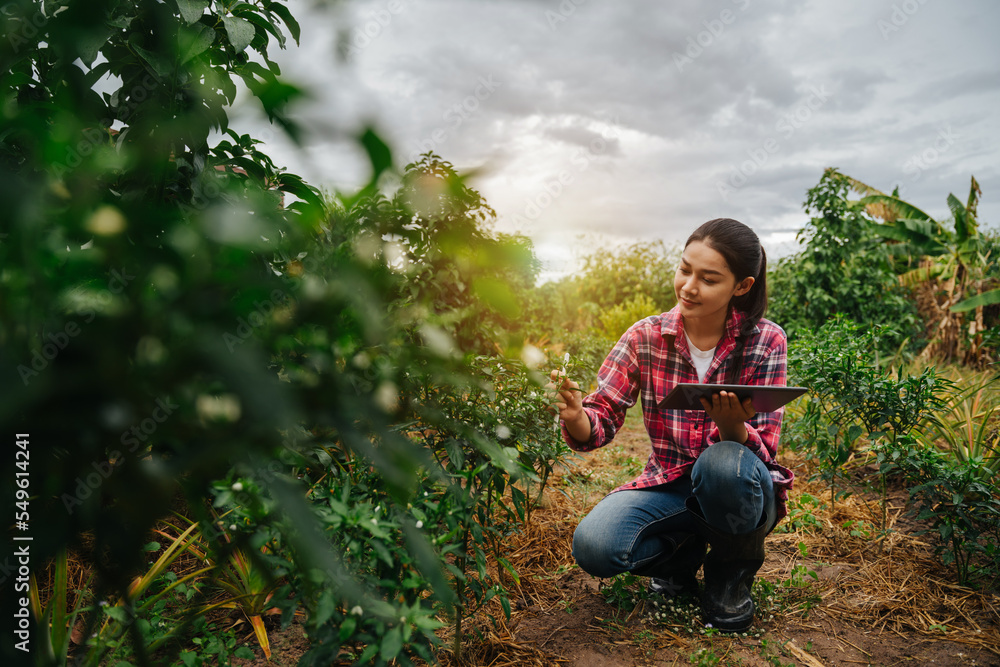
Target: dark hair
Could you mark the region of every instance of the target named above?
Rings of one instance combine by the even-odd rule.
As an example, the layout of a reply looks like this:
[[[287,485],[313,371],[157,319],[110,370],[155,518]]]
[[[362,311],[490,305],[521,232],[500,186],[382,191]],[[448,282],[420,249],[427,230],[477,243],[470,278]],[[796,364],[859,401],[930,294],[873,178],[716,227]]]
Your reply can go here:
[[[755,232],[741,222],[728,218],[717,218],[703,224],[693,232],[686,242],[685,247],[694,241],[701,241],[722,255],[728,267],[738,283],[748,277],[752,277],[756,280],[747,293],[732,298],[730,306],[745,313],[746,317],[737,335],[736,346],[731,355],[735,362],[730,367],[727,377],[727,383],[737,383],[743,364],[743,350],[747,340],[767,310],[766,265],[766,254]]]

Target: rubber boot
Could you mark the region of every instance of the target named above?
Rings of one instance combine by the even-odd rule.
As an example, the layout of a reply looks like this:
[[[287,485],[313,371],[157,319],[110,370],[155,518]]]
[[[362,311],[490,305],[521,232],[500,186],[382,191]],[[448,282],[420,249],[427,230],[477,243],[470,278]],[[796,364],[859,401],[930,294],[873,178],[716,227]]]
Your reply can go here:
[[[755,575],[764,562],[764,539],[770,530],[764,517],[761,524],[748,534],[734,535],[719,530],[706,522],[695,499],[690,497],[686,504],[698,519],[699,532],[711,547],[704,561],[704,578],[705,586],[702,598],[702,608],[705,623],[725,632],[742,632],[748,629],[752,623],[755,607],[750,594]]]
[[[668,561],[659,567],[655,576],[650,576],[649,591],[669,599],[686,595],[698,596],[697,572],[704,560],[706,552],[706,542],[700,535],[691,533],[676,533],[666,536],[666,539],[674,544],[672,555]]]

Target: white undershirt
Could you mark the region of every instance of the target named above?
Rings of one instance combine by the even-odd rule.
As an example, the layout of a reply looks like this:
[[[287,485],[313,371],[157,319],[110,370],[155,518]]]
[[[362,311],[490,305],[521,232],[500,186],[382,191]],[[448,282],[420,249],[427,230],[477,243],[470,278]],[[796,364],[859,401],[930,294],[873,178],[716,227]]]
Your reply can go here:
[[[716,346],[707,351],[701,350],[694,345],[685,331],[685,337],[687,341],[690,353],[700,382],[704,383],[710,366],[714,357]]]

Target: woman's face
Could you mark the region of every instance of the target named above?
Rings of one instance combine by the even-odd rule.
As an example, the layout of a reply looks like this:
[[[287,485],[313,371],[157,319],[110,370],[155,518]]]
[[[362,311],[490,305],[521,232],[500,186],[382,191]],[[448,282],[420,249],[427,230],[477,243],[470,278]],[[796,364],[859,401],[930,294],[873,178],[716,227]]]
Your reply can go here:
[[[702,241],[692,241],[685,249],[676,273],[674,282],[675,294],[682,316],[686,318],[704,318],[708,320],[719,319],[724,322],[730,300],[735,296],[745,294],[753,284],[755,278],[749,277],[738,283],[721,254]]]

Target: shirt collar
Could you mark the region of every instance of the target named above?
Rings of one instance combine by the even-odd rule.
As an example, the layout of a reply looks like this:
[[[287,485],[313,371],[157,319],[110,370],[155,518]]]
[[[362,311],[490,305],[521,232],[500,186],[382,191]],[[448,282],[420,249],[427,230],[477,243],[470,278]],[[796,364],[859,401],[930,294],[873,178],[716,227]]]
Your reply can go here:
[[[683,333],[683,322],[682,317],[679,311],[679,306],[676,306],[668,312],[664,314],[661,324],[661,333],[665,336],[681,337]],[[735,340],[742,323],[746,318],[746,314],[742,311],[731,308],[727,319],[725,332],[722,339],[719,342],[719,347],[728,340]],[[753,333],[759,333],[759,327],[755,326]]]

